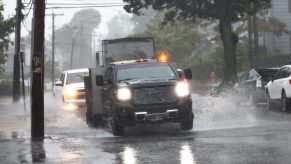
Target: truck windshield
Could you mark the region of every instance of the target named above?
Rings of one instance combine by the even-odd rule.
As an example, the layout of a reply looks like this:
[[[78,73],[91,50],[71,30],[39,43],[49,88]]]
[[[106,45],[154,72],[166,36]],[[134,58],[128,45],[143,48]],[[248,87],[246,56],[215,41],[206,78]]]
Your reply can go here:
[[[178,77],[177,76],[169,65],[170,64],[164,63],[150,63],[146,64],[141,64],[123,65],[119,66],[117,70],[117,76],[116,80],[119,82],[128,80],[141,79],[175,79]]]
[[[84,83],[84,76],[88,76],[89,73],[87,72],[79,72],[75,73],[68,73],[67,77],[66,84],[79,83]]]

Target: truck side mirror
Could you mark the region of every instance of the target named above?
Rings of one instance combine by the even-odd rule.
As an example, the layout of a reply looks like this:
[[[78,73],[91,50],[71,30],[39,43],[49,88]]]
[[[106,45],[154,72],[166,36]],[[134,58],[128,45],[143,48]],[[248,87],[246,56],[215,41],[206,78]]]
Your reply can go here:
[[[179,76],[179,78],[182,78],[184,74],[183,70],[179,68],[178,67],[177,72]]]
[[[106,82],[106,84],[112,84],[113,82],[113,80],[112,79],[108,79]]]
[[[58,80],[55,81],[55,86],[63,86],[62,81]]]
[[[96,78],[96,85],[99,86],[103,86],[104,84],[104,82],[103,75],[97,75]]]
[[[192,73],[191,69],[184,69],[184,74],[186,79],[192,79]]]

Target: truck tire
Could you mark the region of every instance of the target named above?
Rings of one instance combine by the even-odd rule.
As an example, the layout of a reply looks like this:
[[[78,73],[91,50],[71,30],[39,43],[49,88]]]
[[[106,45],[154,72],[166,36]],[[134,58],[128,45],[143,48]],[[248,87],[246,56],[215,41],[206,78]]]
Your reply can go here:
[[[117,121],[114,119],[113,118],[111,125],[112,134],[115,136],[121,136],[125,133],[124,132],[125,127],[121,125],[119,125]]]
[[[187,131],[192,129],[193,127],[193,122],[194,116],[192,112],[190,112],[190,120],[182,120],[180,123],[180,125],[181,129]]]
[[[187,131],[192,129],[193,127],[193,120],[189,121],[184,121],[180,123],[180,125],[181,129]]]

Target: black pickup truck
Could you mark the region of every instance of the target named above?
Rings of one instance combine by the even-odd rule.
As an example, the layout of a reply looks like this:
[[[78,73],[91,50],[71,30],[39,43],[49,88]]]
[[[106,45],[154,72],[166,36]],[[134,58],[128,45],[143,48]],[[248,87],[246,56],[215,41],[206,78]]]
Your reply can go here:
[[[189,81],[192,77],[191,71],[188,69],[184,70],[183,77],[179,76],[176,67],[169,62],[162,62],[152,59],[143,59],[141,60],[136,60],[115,62],[110,64],[106,67],[101,75],[93,75],[92,69],[90,72],[90,76],[96,76],[91,80],[87,80],[85,81],[87,97],[87,122],[89,125],[101,123],[101,120],[107,119],[110,123],[112,129],[112,133],[117,136],[123,135],[125,126],[133,126],[139,124],[173,122],[180,123],[181,129],[185,130],[189,130],[193,128],[193,121],[194,115],[192,111],[192,104],[191,93],[189,87]]]

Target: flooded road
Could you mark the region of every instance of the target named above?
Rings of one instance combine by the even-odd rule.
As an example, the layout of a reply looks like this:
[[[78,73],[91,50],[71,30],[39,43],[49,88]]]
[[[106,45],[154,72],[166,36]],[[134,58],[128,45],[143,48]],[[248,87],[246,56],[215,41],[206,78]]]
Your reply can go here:
[[[290,163],[291,159],[291,114],[278,111],[266,111],[263,106],[255,107],[245,104],[237,106],[233,98],[210,97],[193,94],[194,128],[190,131],[186,132],[180,131],[179,126],[175,124],[140,126],[127,128],[124,137],[115,137],[110,133],[109,129],[96,129],[88,128],[84,115],[84,111],[63,111],[54,104],[57,104],[50,94],[46,94],[45,109],[45,131],[46,137],[43,142],[32,142],[30,139],[30,113],[23,110],[23,104],[11,104],[11,99],[0,99],[0,161],[6,163],[31,163],[35,162],[52,163],[83,163],[87,164],[114,163],[134,164],[143,163],[178,163],[185,164],[210,163]]]

